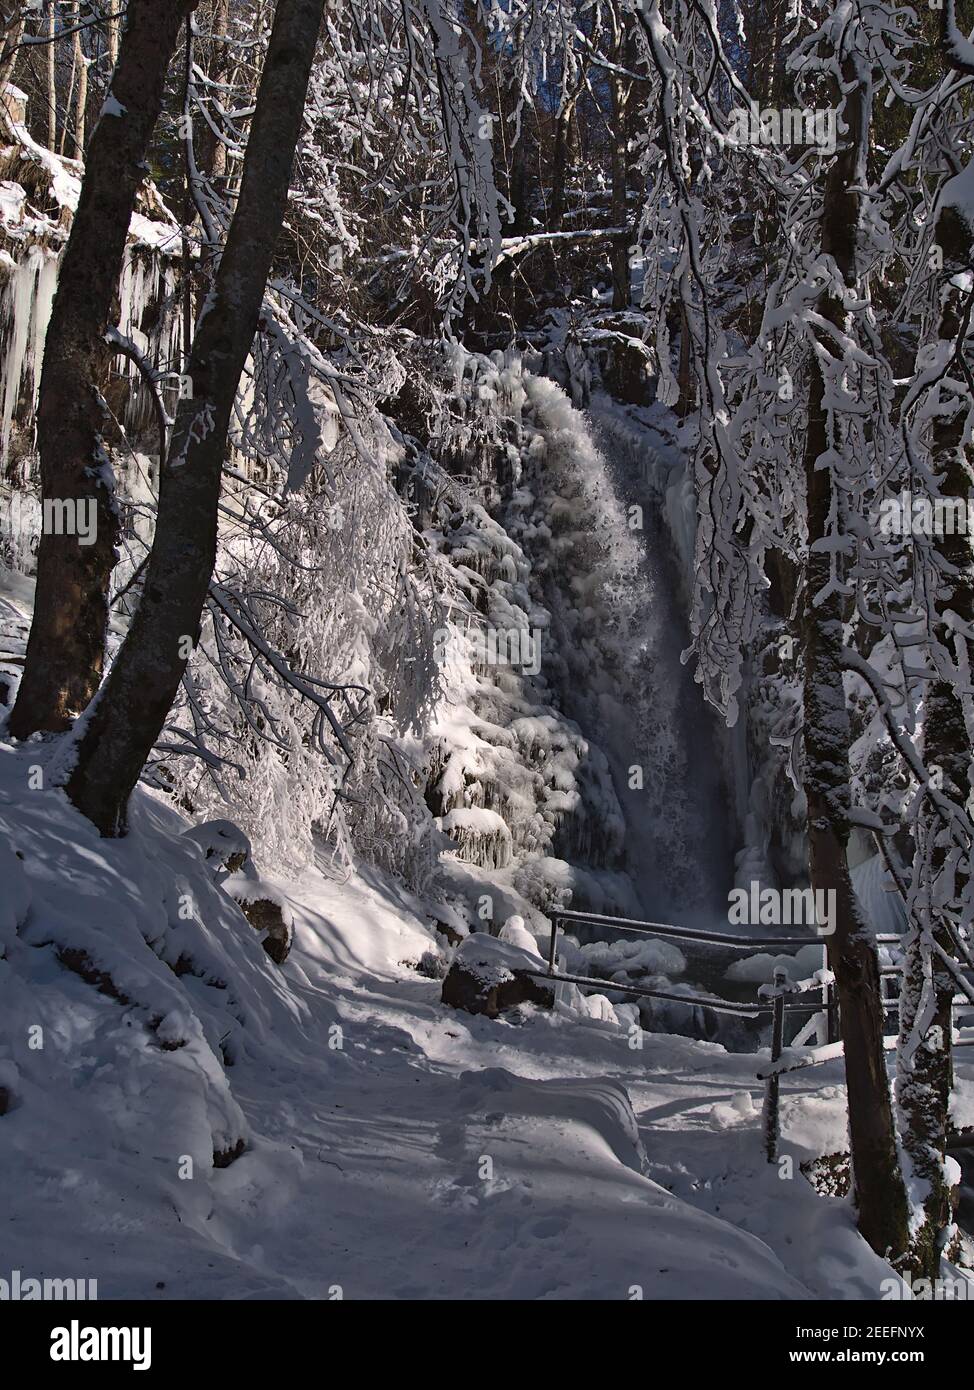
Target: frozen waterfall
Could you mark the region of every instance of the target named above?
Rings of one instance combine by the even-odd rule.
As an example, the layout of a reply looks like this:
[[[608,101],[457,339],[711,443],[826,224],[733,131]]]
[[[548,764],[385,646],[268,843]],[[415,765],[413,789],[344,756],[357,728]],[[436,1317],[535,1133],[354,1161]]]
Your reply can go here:
[[[657,450],[654,434],[637,426],[607,399],[596,397],[589,412],[605,475],[587,490],[607,516],[594,518],[594,530],[615,529],[618,539],[604,579],[615,589],[613,607],[620,615],[611,640],[615,669],[586,689],[566,692],[568,711],[607,755],[626,822],[627,864],[647,918],[686,925],[726,928],[728,891],[733,884],[734,823],[725,781],[722,730],[680,655],[691,639],[681,592],[680,553],[688,546],[692,555],[692,499],[683,495],[681,462],[667,459]]]

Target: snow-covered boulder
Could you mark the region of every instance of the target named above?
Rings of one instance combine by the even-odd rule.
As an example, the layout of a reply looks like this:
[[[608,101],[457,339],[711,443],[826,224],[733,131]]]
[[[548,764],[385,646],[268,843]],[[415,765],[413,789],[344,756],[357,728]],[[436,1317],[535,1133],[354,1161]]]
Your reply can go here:
[[[280,891],[261,877],[252,857],[252,847],[248,837],[236,824],[227,820],[213,820],[187,829],[182,837],[197,844],[220,886],[237,904],[253,928],[260,933],[263,949],[276,964],[282,964],[289,954],[293,935],[293,922],[288,906]]]
[[[442,1002],[453,1007],[494,1018],[503,1011],[523,1003],[532,1003],[549,1008],[554,1004],[553,990],[528,974],[541,968],[541,958],[537,951],[482,933],[476,933],[461,942],[443,986]]]
[[[251,845],[249,839],[239,827],[229,820],[213,820],[188,828],[184,833],[184,837],[198,845],[211,868],[216,872],[223,870],[232,874],[248,869],[251,864]]]
[[[261,935],[261,943],[268,956],[277,964],[282,964],[289,954],[293,935],[293,919],[285,900],[278,890],[261,878],[243,873],[237,873],[223,881],[222,886],[238,905],[249,922]]]

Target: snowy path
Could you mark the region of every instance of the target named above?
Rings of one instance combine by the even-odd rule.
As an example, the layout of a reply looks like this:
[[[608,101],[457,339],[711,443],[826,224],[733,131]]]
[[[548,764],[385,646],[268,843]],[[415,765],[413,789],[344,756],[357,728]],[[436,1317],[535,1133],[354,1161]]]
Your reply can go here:
[[[247,1056],[229,1071],[234,1091],[256,1134],[247,1154],[203,1183],[163,1181],[137,1152],[78,1158],[76,1169],[59,1177],[42,1163],[18,1188],[5,1229],[6,1262],[29,1271],[57,1249],[57,1268],[98,1273],[101,1297],[301,1297],[392,1298],[561,1298],[604,1299],[731,1298],[873,1297],[886,1269],[857,1241],[846,1206],[817,1198],[800,1177],[785,1183],[762,1160],[755,1057],[735,1057],[712,1045],[652,1034],[633,1052],[622,1029],[570,1015],[534,1013],[522,1027],[448,1011],[439,1002],[440,986],[400,962],[415,961],[430,942],[415,917],[386,890],[355,880],[344,886],[310,880],[297,901],[297,946],[283,971],[295,1001],[307,1006],[299,1050]],[[815,1138],[840,1121],[835,1097],[814,1121]],[[645,1176],[622,1086],[631,1097],[646,1155]]]
[[[331,1053],[315,1076],[302,1067],[245,1100],[252,1123],[273,1141],[300,1145],[303,1157],[289,1201],[277,1204],[272,1247],[261,1254],[298,1294],[321,1298],[339,1284],[347,1297],[624,1298],[638,1285],[647,1298],[699,1296],[803,1297],[804,1289],[784,1273],[770,1251],[705,1212],[695,1210],[636,1171],[637,1151],[612,1105],[617,1082],[648,1098],[657,1092],[645,1082],[647,1056],[630,1053],[619,1030],[601,1031],[538,1015],[523,1028],[453,1013],[439,1005],[439,984],[412,973],[398,978],[387,971],[347,974],[304,958],[309,988],[335,1004],[344,1033],[344,1049]],[[265,1189],[275,1189],[274,1161],[257,1150],[219,1179],[222,1226],[242,1258]],[[299,936],[316,954],[337,935],[320,913],[331,897],[336,916],[348,913],[349,888],[327,890],[307,915]],[[394,953],[426,944],[386,916],[388,907],[362,893],[361,918],[378,918]],[[517,1087],[514,1074],[534,1084]]]
[[[646,1299],[874,1297],[887,1270],[857,1240],[846,1205],[816,1197],[800,1175],[784,1182],[762,1156],[756,1058],[680,1038],[646,1034],[643,1051],[631,1051],[620,1029],[538,1012],[522,1027],[444,1010],[439,985],[395,964],[423,950],[426,939],[377,894],[360,884],[318,886],[299,926],[300,965],[319,1010],[336,1008],[345,1041],[315,1072],[297,1064],[293,1075],[239,1091],[255,1127],[281,1145],[298,1145],[303,1159],[289,1174],[290,1195],[285,1201],[273,1149],[246,1156],[216,1182],[221,1226],[239,1257],[285,1280],[298,1295],[324,1298],[338,1284],[346,1297],[626,1299],[637,1285]],[[805,1089],[786,1088],[786,1128],[814,1143],[841,1132],[841,1095],[818,1079]],[[616,1098],[620,1083],[631,1096],[648,1165],[645,1177]],[[246,1248],[266,1200],[273,1202],[275,1228],[256,1255]],[[370,963],[349,968],[355,955]]]

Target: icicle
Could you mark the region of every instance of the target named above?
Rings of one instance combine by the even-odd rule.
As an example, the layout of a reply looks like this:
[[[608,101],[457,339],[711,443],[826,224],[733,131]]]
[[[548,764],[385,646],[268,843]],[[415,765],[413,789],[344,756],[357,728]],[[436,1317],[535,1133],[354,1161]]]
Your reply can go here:
[[[50,316],[56,282],[58,257],[43,246],[31,246],[24,261],[12,268],[0,306],[0,328],[8,346],[0,370],[0,397],[3,401],[0,419],[0,462],[7,463],[13,422],[21,396],[25,390],[30,392],[31,418],[39,389],[44,340]]]

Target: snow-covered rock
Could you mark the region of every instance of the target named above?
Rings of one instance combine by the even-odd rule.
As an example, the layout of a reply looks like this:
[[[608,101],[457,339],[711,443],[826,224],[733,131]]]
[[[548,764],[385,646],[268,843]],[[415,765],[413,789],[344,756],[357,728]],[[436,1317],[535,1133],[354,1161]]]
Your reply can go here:
[[[283,964],[290,951],[293,932],[293,920],[285,898],[274,886],[253,874],[235,873],[223,881],[222,887],[238,905],[249,923],[259,933],[263,949],[276,964]]]
[[[523,1002],[550,1008],[554,1002],[553,988],[539,983],[529,974],[540,969],[541,960],[536,948],[532,949],[482,933],[475,933],[461,942],[443,985],[442,1002],[456,1008],[493,1017]]]
[[[184,832],[184,837],[199,846],[205,859],[214,871],[224,871],[232,875],[242,871],[250,864],[252,851],[250,841],[241,829],[229,820],[214,820],[188,827]]]

